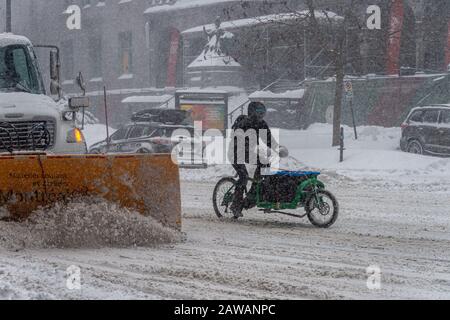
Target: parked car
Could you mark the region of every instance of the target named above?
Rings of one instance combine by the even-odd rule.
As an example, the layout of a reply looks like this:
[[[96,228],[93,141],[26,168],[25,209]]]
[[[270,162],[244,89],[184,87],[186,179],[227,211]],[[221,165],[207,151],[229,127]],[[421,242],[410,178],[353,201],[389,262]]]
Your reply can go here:
[[[418,154],[424,154],[446,156],[450,156],[450,105],[433,105],[429,106],[416,108],[412,110],[405,121],[402,125],[402,136],[400,146],[402,151]]]
[[[158,124],[171,125],[178,125],[188,127],[193,127],[193,121],[190,111],[178,110],[174,109],[156,108],[158,109],[150,109],[141,111],[134,113],[131,119],[134,122],[146,122]]]
[[[109,140],[106,139],[91,146],[89,153],[93,154],[112,153],[170,153],[173,147],[173,144],[168,131],[161,127],[143,123],[132,123],[119,128],[115,133],[110,136]]]
[[[109,138],[92,145],[89,151],[90,154],[117,153],[133,153],[170,154],[182,142],[195,142],[194,132],[194,128],[188,112],[178,110],[158,109],[153,109],[139,112],[133,115],[132,122],[120,128],[113,134]],[[203,153],[204,147],[202,143],[200,150],[194,150],[189,154],[184,154],[177,150],[179,164],[185,167],[205,167],[203,160]],[[195,152],[199,153],[195,159],[201,159],[200,163],[191,163]],[[178,135],[174,135],[176,130],[183,130],[182,134]]]

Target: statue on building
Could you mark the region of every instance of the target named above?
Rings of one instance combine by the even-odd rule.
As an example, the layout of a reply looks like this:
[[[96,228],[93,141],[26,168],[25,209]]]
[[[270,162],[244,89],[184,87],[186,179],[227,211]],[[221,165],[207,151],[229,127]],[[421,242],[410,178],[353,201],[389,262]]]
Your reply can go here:
[[[203,31],[207,38],[207,43],[204,47],[201,53],[187,68],[187,84],[194,87],[229,86],[241,86],[243,81],[241,72],[242,66],[232,57],[231,52],[234,42],[234,35],[231,33],[221,28],[221,18],[217,16],[213,29],[209,30],[203,25]]]
[[[206,27],[204,26],[203,25],[203,30],[208,40],[208,42],[204,49],[203,53],[206,60],[206,55],[211,52],[213,52],[217,55],[222,55],[221,40],[224,34],[224,32],[221,28],[221,21],[220,17],[217,17],[215,23],[215,30],[207,31]]]
[[[215,29],[208,31],[204,25],[203,30],[207,38],[207,43],[204,48],[201,54],[193,63],[194,65],[199,66],[200,64],[217,65],[234,65],[238,64],[234,58],[230,56],[230,43],[234,40],[234,35],[228,31],[224,31],[221,27],[221,20],[218,16],[215,21]]]

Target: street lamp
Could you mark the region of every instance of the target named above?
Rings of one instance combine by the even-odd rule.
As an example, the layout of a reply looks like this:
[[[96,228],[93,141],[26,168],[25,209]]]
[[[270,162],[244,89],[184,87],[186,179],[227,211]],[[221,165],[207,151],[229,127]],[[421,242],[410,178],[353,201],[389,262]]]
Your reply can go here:
[[[12,21],[11,6],[11,0],[6,0],[6,26],[5,31],[8,32],[12,32],[12,26],[11,19]]]

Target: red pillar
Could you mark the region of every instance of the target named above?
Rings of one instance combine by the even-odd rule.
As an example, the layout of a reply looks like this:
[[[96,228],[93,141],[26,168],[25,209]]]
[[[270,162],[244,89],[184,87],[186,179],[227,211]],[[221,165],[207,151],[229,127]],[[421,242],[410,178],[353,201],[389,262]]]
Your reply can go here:
[[[179,50],[180,42],[180,33],[176,28],[172,28],[171,32],[169,54],[166,85],[168,87],[176,87],[177,67]]]
[[[395,74],[399,74],[400,68],[400,55],[401,45],[402,31],[404,19],[404,5],[403,0],[391,0],[391,5],[390,20],[388,40],[387,53],[387,61],[386,70],[389,75]]]

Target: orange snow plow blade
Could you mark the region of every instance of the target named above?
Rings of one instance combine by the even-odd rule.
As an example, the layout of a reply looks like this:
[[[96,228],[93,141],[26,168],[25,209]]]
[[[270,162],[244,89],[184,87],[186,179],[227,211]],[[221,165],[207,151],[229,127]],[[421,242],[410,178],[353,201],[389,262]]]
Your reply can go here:
[[[124,207],[135,210],[146,216],[151,216],[166,226],[181,229],[181,206],[179,172],[177,165],[173,163],[170,155],[101,155],[63,156],[37,155],[19,155],[13,156],[0,157],[0,207],[6,207],[12,219],[25,219],[37,208],[51,205],[57,202],[66,202],[74,198],[91,196],[100,197]]]

